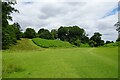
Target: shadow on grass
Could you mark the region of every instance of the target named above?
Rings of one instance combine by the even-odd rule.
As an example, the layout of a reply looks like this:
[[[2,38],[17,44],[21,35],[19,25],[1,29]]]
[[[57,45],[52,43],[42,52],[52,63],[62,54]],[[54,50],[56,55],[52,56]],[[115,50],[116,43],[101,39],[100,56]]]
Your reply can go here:
[[[19,65],[15,64],[6,64],[8,65],[3,65],[2,73],[2,77],[6,77],[10,74],[12,73],[21,72],[25,70],[24,68]]]

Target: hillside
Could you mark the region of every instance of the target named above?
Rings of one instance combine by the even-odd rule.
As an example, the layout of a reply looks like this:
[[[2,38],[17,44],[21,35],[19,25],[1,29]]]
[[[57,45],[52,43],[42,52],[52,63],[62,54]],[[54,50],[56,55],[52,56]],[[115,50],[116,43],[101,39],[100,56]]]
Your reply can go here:
[[[59,40],[49,40],[38,38],[33,38],[32,41],[37,45],[41,47],[46,48],[55,47],[53,48],[58,47],[64,47],[62,48],[71,47],[76,47],[68,42],[66,42]]]
[[[105,44],[104,47],[118,47],[120,44],[120,42],[117,42],[113,43]]]
[[[22,40],[18,40],[16,45],[13,45],[9,48],[11,49],[7,49],[11,51],[17,51],[15,50],[19,51],[18,50],[24,51],[23,50],[27,51],[26,50],[28,51],[31,50],[29,51],[34,50],[41,50],[41,48],[34,44],[31,39],[23,38],[20,39]]]

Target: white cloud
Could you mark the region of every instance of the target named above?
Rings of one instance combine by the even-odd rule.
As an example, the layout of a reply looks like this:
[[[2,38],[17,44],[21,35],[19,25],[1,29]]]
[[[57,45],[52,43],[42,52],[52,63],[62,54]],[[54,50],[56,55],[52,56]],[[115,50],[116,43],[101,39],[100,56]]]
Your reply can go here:
[[[117,33],[115,30],[114,24],[117,22],[117,14],[108,16],[103,18],[106,14],[112,10],[117,7],[118,3],[117,4],[118,0],[91,0],[89,3],[88,0],[69,0],[69,3],[68,0],[23,0],[19,0],[17,5],[15,5],[15,9],[16,7],[20,12],[19,14],[15,13],[12,14],[14,21],[19,22],[24,31],[27,27],[31,26],[37,31],[41,28],[43,27],[50,30],[55,28],[59,28],[61,26],[69,26],[76,25],[80,26],[85,29],[88,34],[90,34],[89,36],[93,35],[94,32],[98,31],[103,34],[103,35],[102,39],[107,40],[116,40],[117,38]]]

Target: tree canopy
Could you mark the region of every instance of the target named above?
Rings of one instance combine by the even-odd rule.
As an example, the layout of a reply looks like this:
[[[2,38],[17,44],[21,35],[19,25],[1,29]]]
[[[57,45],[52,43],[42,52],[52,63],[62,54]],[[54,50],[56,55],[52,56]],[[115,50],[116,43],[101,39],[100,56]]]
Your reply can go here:
[[[53,39],[53,38],[50,32],[49,31],[49,30],[43,28],[39,30],[38,33],[39,38],[49,39]]]
[[[116,31],[118,31],[118,39],[115,41],[120,41],[120,22],[119,21],[113,26],[116,26]]]
[[[4,49],[9,48],[9,46],[16,43],[18,38],[19,40],[20,38],[20,25],[18,23],[12,24],[14,25],[9,25],[8,20],[11,20],[12,21],[11,13],[16,12],[20,12],[18,10],[11,6],[16,4],[16,2],[11,1],[13,2],[9,2],[5,1],[7,2],[2,2],[2,48]]]
[[[29,29],[28,27],[24,33],[24,37],[26,38],[30,38],[31,39],[36,37],[36,33],[34,29],[30,28]]]
[[[90,39],[90,43],[89,44],[93,47],[93,46],[96,47],[104,45],[104,41],[102,40],[101,39],[102,34],[98,33],[100,32],[95,32],[94,34]],[[93,45],[91,45],[91,44],[92,44]]]

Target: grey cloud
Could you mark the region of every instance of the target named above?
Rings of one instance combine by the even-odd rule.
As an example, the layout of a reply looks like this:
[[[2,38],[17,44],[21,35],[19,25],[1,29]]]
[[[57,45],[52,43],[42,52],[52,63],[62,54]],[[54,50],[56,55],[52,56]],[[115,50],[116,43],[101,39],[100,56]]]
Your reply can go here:
[[[57,4],[55,5],[54,4],[53,5],[52,4],[42,7],[42,9],[39,11],[43,13],[42,15],[39,15],[39,17],[40,19],[46,19],[51,17],[56,17],[57,15],[61,15],[67,12],[67,10],[66,11],[64,10],[63,6],[60,6],[60,4]],[[58,6],[57,8],[56,6]],[[60,7],[59,6],[60,6]]]
[[[98,31],[99,32],[103,34],[102,38],[106,40],[115,40],[117,36],[117,32],[114,30],[113,25],[116,21],[115,17],[110,17],[109,19],[105,19],[101,20],[99,17],[103,16],[104,13],[108,12],[107,9],[112,9],[112,7],[111,6],[107,6],[107,3],[102,4],[96,3],[92,4],[94,3],[87,4],[83,2],[64,2],[54,3],[44,2],[42,3],[33,1],[33,3],[29,3],[22,4],[18,3],[16,7],[20,10],[20,14],[16,14],[16,13],[12,16],[14,16],[14,20],[15,22],[19,22],[23,30],[25,30],[25,28],[30,26],[34,28],[37,32],[41,27],[43,27],[50,30],[54,28],[57,29],[61,26],[70,26],[77,25],[86,30],[87,34],[89,34],[89,36],[92,36],[94,32]]]
[[[23,5],[27,5],[30,4],[28,5],[35,3],[33,2],[22,2]]]

